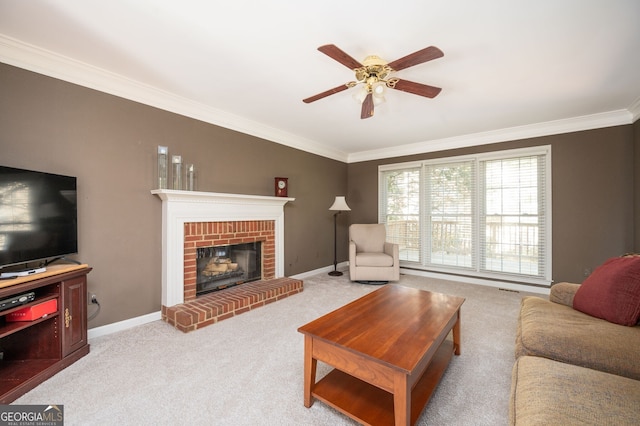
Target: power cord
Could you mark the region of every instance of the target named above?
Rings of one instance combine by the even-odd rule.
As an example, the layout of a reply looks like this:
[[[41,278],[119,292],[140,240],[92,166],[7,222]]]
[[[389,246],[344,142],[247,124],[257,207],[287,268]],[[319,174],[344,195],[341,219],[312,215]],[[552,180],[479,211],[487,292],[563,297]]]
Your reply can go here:
[[[95,312],[88,317],[88,321],[89,321],[95,318],[99,313],[101,308],[100,304],[95,295],[92,295],[91,298],[91,304],[93,305],[97,305],[97,308]]]

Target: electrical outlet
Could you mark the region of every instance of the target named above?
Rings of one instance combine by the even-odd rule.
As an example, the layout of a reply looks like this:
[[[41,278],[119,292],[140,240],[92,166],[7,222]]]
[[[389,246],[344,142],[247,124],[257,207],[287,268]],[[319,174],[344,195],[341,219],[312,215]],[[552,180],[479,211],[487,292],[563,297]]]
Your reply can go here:
[[[95,304],[99,303],[97,301],[97,296],[95,294],[91,293],[90,296],[90,303]]]

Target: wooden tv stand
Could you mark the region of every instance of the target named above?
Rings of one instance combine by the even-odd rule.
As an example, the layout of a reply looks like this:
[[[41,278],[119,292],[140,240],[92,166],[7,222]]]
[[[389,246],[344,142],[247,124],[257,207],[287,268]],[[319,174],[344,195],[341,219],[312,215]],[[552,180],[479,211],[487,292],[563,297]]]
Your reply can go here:
[[[0,281],[0,300],[35,291],[35,301],[6,310],[0,311],[0,404],[8,404],[90,352],[87,337],[87,274],[93,269],[85,265],[49,265],[46,272],[32,276]],[[53,299],[57,300],[58,311],[32,321],[11,322],[7,321],[7,315],[25,307],[32,306]]]

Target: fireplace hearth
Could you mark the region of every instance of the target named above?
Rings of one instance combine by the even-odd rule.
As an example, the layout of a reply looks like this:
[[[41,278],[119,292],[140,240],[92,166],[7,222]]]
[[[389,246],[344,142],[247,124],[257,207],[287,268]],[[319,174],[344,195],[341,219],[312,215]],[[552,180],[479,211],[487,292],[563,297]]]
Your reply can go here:
[[[196,298],[207,293],[224,289],[233,286],[261,279],[262,275],[262,241],[230,245],[196,248],[197,273],[196,280]]]

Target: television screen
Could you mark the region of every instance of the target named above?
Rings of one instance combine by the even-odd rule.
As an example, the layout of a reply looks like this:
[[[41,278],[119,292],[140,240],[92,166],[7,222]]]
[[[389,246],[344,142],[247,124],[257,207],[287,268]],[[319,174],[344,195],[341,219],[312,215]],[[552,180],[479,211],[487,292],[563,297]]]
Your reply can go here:
[[[77,253],[77,201],[76,178],[67,176],[0,166],[0,268],[59,257]]]

